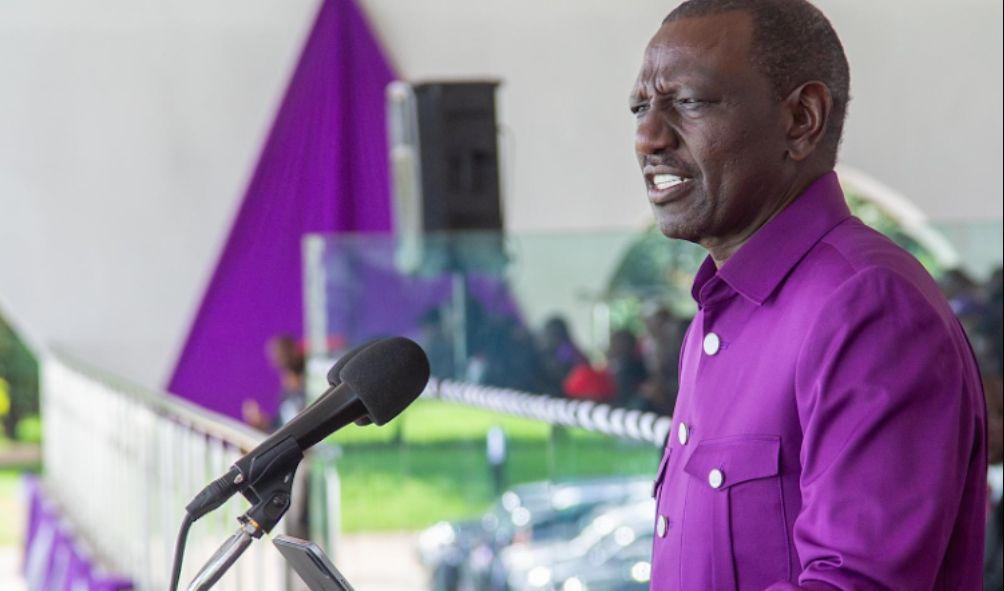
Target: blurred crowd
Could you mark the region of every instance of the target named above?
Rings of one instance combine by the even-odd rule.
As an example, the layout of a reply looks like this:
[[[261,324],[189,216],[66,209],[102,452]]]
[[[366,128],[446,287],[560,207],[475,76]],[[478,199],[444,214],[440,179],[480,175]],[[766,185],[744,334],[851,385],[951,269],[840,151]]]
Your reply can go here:
[[[549,317],[536,335],[521,321],[508,314],[493,314],[473,299],[467,302],[463,335],[458,341],[456,319],[438,309],[429,310],[421,319],[422,343],[429,355],[434,375],[493,386],[606,403],[628,408],[671,414],[674,407],[678,382],[679,353],[690,318],[676,316],[665,306],[654,303],[648,305],[636,325],[643,330],[616,329],[609,336],[607,350],[590,354],[575,339],[566,319],[559,315]],[[990,426],[999,442],[1002,371],[1002,274],[999,268],[984,282],[977,282],[961,270],[948,271],[942,276],[941,285],[953,309],[965,327],[982,371],[992,416]]]
[[[627,329],[614,330],[609,336],[609,347],[598,360],[591,359],[573,336],[567,320],[558,314],[547,319],[538,334],[534,334],[521,322],[509,315],[490,315],[474,302],[468,309],[466,339],[459,343],[450,328],[451,324],[438,309],[431,310],[422,317],[422,344],[430,358],[433,375],[498,387],[612,404],[628,408],[669,414],[674,407],[678,380],[678,355],[689,319],[674,316],[665,306],[652,305],[643,316],[644,331],[638,335]],[[461,345],[467,349],[462,355],[456,354]]]
[[[1000,464],[1002,460],[1002,426],[1004,422],[1002,415],[1004,385],[1004,325],[1002,321],[1002,309],[1004,305],[1002,294],[1002,271],[999,267],[984,283],[978,283],[961,271],[948,272],[943,276],[941,284],[951,306],[965,328],[981,371],[988,409],[988,446],[991,464]]]
[[[980,366],[987,403],[988,442],[989,462],[997,466],[991,473],[990,511],[986,530],[985,573],[984,590],[1001,589],[1004,584],[1004,553],[1002,549],[1002,527],[1001,471],[1004,419],[1004,389],[1002,385],[1002,368],[1004,364],[1004,326],[1002,322],[1002,310],[1004,306],[1002,295],[1002,269],[997,269],[985,283],[978,283],[964,273],[957,271],[947,273],[943,276],[941,284],[950,304],[965,328]]]

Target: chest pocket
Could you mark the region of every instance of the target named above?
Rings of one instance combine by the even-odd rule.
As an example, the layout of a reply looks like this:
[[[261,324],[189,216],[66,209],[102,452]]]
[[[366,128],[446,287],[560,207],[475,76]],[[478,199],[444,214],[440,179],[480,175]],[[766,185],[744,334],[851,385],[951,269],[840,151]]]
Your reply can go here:
[[[790,578],[789,548],[779,470],[780,438],[772,435],[744,435],[700,441],[683,469],[689,475],[683,529],[683,564],[700,565],[705,589],[730,591],[761,590],[776,582]]]

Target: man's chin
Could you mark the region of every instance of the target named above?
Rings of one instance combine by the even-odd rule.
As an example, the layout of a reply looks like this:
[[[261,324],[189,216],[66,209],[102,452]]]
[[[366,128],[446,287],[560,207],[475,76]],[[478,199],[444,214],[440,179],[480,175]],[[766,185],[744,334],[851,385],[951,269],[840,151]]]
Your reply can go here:
[[[661,233],[668,238],[678,240],[682,240],[695,243],[699,243],[700,234],[693,224],[688,224],[686,220],[681,219],[676,216],[661,216],[656,213],[656,223]]]

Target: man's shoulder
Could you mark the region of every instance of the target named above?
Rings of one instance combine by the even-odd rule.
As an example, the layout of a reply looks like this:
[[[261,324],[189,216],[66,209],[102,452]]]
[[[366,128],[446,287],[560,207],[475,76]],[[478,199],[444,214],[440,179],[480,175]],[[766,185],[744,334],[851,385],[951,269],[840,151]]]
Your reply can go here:
[[[880,309],[891,314],[934,314],[946,323],[951,323],[952,313],[936,282],[915,257],[882,234],[869,227],[856,218],[851,217],[841,222],[820,239],[807,253],[789,278],[786,304],[804,307],[804,314],[809,317],[822,313],[825,308],[840,304],[839,300],[848,300],[845,304],[859,309],[863,308]],[[893,303],[907,300],[915,302],[910,311]]]
[[[821,366],[819,359],[833,358],[835,349],[843,350],[842,359],[850,359],[850,351],[855,350],[859,375],[864,376],[869,363],[877,364],[879,374],[887,371],[951,377],[970,393],[967,404],[978,415],[981,396],[979,374],[962,328],[937,284],[916,258],[883,235],[854,218],[849,218],[821,239],[804,260],[806,275],[814,273],[820,277],[819,281],[804,280],[806,285],[812,285],[812,299],[805,290],[800,294],[807,309],[805,313],[806,338],[799,354],[809,368]],[[946,391],[948,395],[956,396],[956,390]]]
[[[810,269],[825,271],[830,289],[835,289],[848,282],[861,281],[867,278],[880,279],[900,288],[916,290],[939,309],[944,299],[937,284],[928,272],[914,256],[886,236],[866,225],[854,216],[843,221],[826,234],[808,254],[805,261]]]
[[[929,277],[915,257],[888,237],[867,225],[855,217],[849,217],[836,226],[820,239],[817,250],[826,251],[839,256],[848,264],[852,273],[871,267],[882,267],[911,274],[919,271]]]

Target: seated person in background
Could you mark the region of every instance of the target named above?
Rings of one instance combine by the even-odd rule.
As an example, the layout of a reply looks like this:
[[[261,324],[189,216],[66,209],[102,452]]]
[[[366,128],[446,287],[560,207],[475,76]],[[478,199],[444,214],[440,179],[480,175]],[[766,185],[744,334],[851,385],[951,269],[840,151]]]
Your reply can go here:
[[[987,403],[988,445],[989,464],[994,465],[990,501],[990,512],[987,524],[984,569],[984,590],[1000,590],[1004,584],[1004,554],[1002,550],[1002,533],[1004,529],[1002,522],[1001,481],[1002,443],[1004,439],[1004,379],[1001,374],[1004,367],[1004,354],[1001,343],[1004,326],[1002,319],[1002,291],[1001,272],[998,268],[983,287],[981,317],[972,319],[967,323],[978,336],[973,341],[974,348],[978,353]]]
[[[472,353],[483,357],[485,365],[482,382],[491,386],[537,393],[546,390],[542,360],[533,337],[520,320],[509,315],[502,314],[488,317],[484,325],[482,338],[476,339],[476,344],[479,348]]]
[[[964,315],[969,308],[979,305],[979,286],[962,268],[955,268],[945,271],[939,281],[940,286],[954,312],[958,315]]]
[[[672,413],[675,405],[678,387],[678,371],[679,353],[686,328],[686,322],[675,317],[666,307],[659,305],[645,315],[644,319],[646,331],[642,348],[644,357],[649,373],[648,379],[642,384],[640,390],[643,398],[639,403],[642,410],[668,415]]]
[[[590,400],[596,402],[607,403],[612,402],[616,394],[616,386],[611,376],[606,370],[594,368],[586,362],[575,366],[564,380],[562,385],[564,393],[568,398]]]
[[[1002,328],[1004,321],[1004,274],[999,266],[993,273],[985,285],[986,314],[981,322],[981,332],[988,335],[988,341],[990,353],[996,364],[997,374],[1001,376],[1001,368],[1004,368],[1004,332]]]
[[[295,339],[287,335],[280,335],[269,340],[266,348],[266,352],[271,364],[279,375],[281,390],[278,410],[275,417],[269,418],[256,400],[248,399],[242,404],[242,411],[245,422],[256,428],[269,432],[285,424],[304,408],[306,403],[305,388],[305,361],[303,353]]]
[[[615,330],[611,335],[608,356],[608,369],[616,386],[616,401],[618,405],[634,408],[640,403],[640,388],[647,378],[649,374],[641,354],[636,337],[628,330]]]
[[[575,344],[572,339],[566,320],[559,316],[553,316],[545,323],[541,337],[541,350],[543,358],[543,365],[548,393],[557,394],[562,393],[562,385],[565,379],[574,367],[584,363],[588,364],[588,359]]]
[[[1002,523],[1002,503],[999,497],[995,499],[991,498],[991,508],[986,531],[986,544],[984,566],[984,591],[999,591],[1004,583],[1004,556],[1002,542],[1002,534],[1004,530]],[[996,376],[984,374],[984,388],[987,399],[988,439],[989,463],[996,465],[1002,463],[1002,444],[1004,437],[1004,390],[999,372]]]

